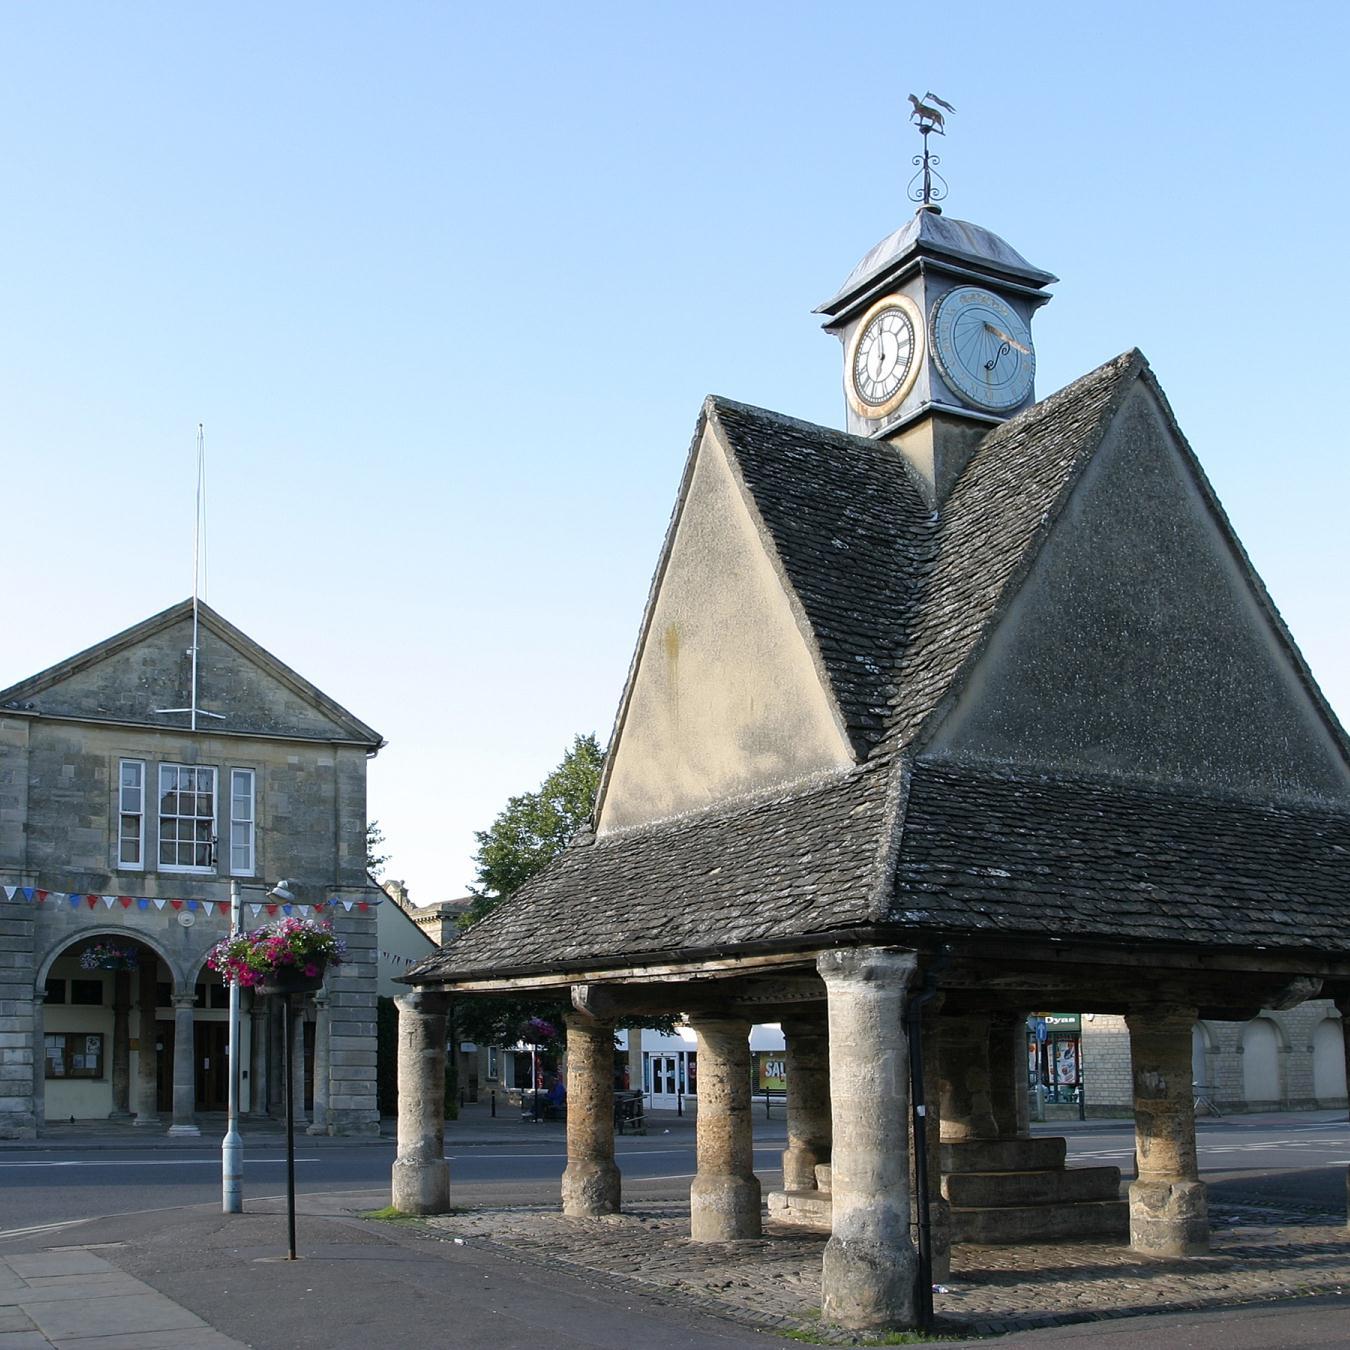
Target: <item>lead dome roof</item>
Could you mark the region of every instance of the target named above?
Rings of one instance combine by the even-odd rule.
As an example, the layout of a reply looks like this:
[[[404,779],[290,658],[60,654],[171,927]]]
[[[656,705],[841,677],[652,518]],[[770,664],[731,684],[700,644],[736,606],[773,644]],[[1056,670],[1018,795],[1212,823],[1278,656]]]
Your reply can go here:
[[[872,248],[855,267],[834,297],[814,311],[832,316],[872,283],[914,254],[933,254],[950,257],[954,261],[972,263],[1041,288],[1058,280],[1053,274],[1036,268],[999,236],[979,225],[940,214],[935,210],[921,209],[903,225]]]

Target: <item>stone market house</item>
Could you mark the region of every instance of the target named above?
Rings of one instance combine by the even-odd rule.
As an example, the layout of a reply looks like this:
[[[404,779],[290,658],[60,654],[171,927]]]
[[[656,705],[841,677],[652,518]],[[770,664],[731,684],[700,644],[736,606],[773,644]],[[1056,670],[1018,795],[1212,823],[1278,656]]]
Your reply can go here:
[[[383,744],[379,735],[201,603],[195,641],[193,603],[188,600],[0,693],[0,1137],[30,1137],[48,1120],[125,1119],[178,1134],[197,1133],[196,1113],[226,1109],[228,989],[203,965],[209,949],[228,932],[231,884],[240,885],[247,929],[287,912],[266,892],[282,878],[290,880],[296,916],[329,919],[349,944],[352,961],[330,971],[324,990],[296,1021],[295,1064],[304,1069],[312,1130],[346,1134],[378,1131],[375,1091],[376,906],[384,897],[365,874],[366,762]],[[283,1019],[276,1000],[243,994],[240,1107],[254,1116],[282,1111]],[[194,677],[197,731],[191,730]]]
[[[1243,1019],[1313,997],[1350,998],[1350,766],[1346,738],[1243,551],[1143,355],[1129,351],[1037,403],[1031,321],[1053,279],[985,229],[924,208],[866,256],[822,312],[845,348],[846,432],[716,397],[704,404],[642,625],[590,831],[499,909],[411,973],[402,1011],[400,1144],[392,1194],[400,1209],[429,1212],[448,1203],[436,1077],[447,996],[570,991],[568,1153],[561,1197],[566,1214],[612,1213],[621,1204],[610,1122],[611,1033],[616,1016],[683,1011],[698,1033],[698,1172],[691,1188],[691,1238],[715,1243],[761,1233],[761,1186],[753,1171],[748,1033],[753,1022],[780,1021],[787,1037],[788,1141],[776,1211],[830,1223],[821,1279],[823,1320],[855,1329],[913,1325],[920,1312],[911,1227],[911,1051],[921,1051],[931,1229],[919,1235],[940,1277],[946,1243],[1116,1233],[1142,1254],[1200,1254],[1209,1243],[1205,1190],[1197,1172],[1191,1088],[1196,1019]],[[1065,1141],[1028,1135],[1024,1016],[1044,1006],[1125,1016],[1130,1046],[1139,1174],[1122,1202],[1116,1168],[1064,1168]]]

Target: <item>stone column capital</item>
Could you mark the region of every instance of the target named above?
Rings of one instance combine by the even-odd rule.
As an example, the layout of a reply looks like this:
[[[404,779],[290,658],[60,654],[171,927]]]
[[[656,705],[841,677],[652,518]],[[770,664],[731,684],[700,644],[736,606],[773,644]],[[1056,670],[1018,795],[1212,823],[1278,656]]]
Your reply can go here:
[[[595,1017],[586,1012],[569,1009],[562,1017],[569,1034],[592,1035],[608,1034],[612,1038],[616,1019],[609,1017]]]
[[[395,997],[394,1001],[400,1012],[413,1016],[443,1016],[447,1014],[451,1000],[449,995],[443,992],[421,989],[415,989],[406,994]]]
[[[185,1010],[192,1011],[196,1005],[196,996],[195,991],[175,992],[171,994],[171,1003],[177,1013]]]
[[[846,984],[887,983],[901,990],[908,986],[917,968],[917,953],[907,949],[880,947],[850,947],[831,949],[820,953],[817,958],[817,969],[828,988]]]
[[[715,1014],[693,1014],[687,1017],[688,1023],[695,1032],[711,1044],[720,1046],[747,1043],[753,1023],[747,1018]]]

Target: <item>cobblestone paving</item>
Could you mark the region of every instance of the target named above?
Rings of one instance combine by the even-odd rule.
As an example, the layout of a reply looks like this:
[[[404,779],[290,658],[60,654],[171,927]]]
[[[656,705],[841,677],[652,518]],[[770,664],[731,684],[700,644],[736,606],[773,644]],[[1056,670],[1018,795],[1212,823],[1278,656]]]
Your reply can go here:
[[[952,1277],[935,1296],[935,1310],[950,1329],[991,1332],[1164,1311],[1218,1307],[1302,1294],[1350,1291],[1350,1231],[1334,1217],[1304,1210],[1226,1206],[1211,1215],[1213,1249],[1208,1256],[1183,1260],[1143,1260],[1120,1244],[1083,1241],[1023,1246],[966,1246],[955,1249]],[[489,1244],[502,1252],[630,1281],[754,1326],[818,1330],[819,1283],[824,1234],[769,1222],[764,1239],[725,1244],[693,1244],[688,1238],[688,1206],[680,1201],[637,1205],[616,1216],[578,1221],[541,1206],[468,1211],[428,1221],[448,1237]]]

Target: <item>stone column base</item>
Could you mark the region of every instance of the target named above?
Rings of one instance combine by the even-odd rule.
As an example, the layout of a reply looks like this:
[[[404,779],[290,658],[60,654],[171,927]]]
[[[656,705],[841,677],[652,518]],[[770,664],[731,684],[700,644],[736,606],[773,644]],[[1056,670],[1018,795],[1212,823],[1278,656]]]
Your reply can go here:
[[[761,1212],[761,1186],[757,1177],[717,1176],[697,1176],[691,1186],[691,1238],[695,1241],[712,1242],[761,1237],[762,1233]]]
[[[179,1123],[171,1125],[167,1132],[169,1136],[188,1137],[200,1136],[201,1131],[198,1125]]]
[[[1134,1181],[1129,1188],[1130,1228],[1131,1248],[1141,1254],[1169,1257],[1207,1254],[1209,1250],[1206,1186],[1202,1181]]]
[[[449,1210],[449,1167],[446,1161],[413,1162],[396,1159],[392,1167],[391,1204],[397,1210],[406,1214],[441,1214]]]
[[[872,1330],[887,1327],[906,1328],[916,1326],[915,1287],[917,1256],[903,1236],[892,1242],[832,1236],[824,1249],[822,1273],[822,1321],[842,1328]]]
[[[561,1189],[563,1214],[576,1217],[587,1217],[619,1213],[621,1205],[621,1177],[617,1165],[611,1162],[577,1160],[568,1164],[562,1176]]]

